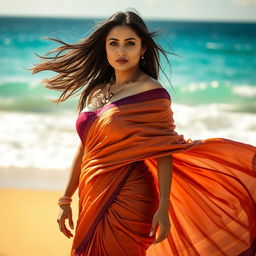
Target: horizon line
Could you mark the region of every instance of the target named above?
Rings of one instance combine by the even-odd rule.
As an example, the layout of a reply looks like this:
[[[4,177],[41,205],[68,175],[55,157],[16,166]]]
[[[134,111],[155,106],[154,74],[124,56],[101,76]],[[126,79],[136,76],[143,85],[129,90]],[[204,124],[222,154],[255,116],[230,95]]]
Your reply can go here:
[[[165,17],[147,16],[143,16],[141,17],[145,20],[161,21],[186,22],[202,22],[231,23],[256,23],[256,20],[255,20],[247,19],[249,20],[241,19],[206,19],[202,18],[198,19],[188,18],[171,18]],[[73,19],[77,20],[82,19],[105,19],[109,17],[107,16],[103,16],[91,15],[83,16],[55,15],[35,15],[31,14],[29,15],[25,15],[17,14],[19,15],[13,14],[0,14],[0,18],[46,18],[59,19],[57,18]]]

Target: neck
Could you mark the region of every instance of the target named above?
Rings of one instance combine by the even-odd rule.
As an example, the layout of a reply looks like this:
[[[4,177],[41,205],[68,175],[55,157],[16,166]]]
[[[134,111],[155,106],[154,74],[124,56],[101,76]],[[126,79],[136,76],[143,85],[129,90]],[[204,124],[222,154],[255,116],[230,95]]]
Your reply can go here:
[[[115,88],[118,89],[124,85],[127,82],[131,80],[137,79],[141,71],[139,67],[137,67],[131,70],[122,71],[118,70],[115,70]]]

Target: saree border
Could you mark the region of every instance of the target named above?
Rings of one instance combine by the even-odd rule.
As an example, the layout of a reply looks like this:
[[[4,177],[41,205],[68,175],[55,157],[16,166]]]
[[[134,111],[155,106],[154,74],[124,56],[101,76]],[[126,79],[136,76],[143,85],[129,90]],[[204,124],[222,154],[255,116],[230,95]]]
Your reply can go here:
[[[135,94],[131,95],[115,101],[109,103],[98,109],[94,111],[83,111],[79,113],[76,123],[76,126],[77,132],[80,138],[83,145],[85,145],[85,136],[88,132],[94,121],[106,111],[115,107],[132,103],[137,103],[146,101],[154,99],[165,98],[171,100],[171,98],[167,90],[166,89],[161,87],[162,88],[155,88]],[[84,121],[82,120],[86,120],[85,124],[81,125],[77,124]]]

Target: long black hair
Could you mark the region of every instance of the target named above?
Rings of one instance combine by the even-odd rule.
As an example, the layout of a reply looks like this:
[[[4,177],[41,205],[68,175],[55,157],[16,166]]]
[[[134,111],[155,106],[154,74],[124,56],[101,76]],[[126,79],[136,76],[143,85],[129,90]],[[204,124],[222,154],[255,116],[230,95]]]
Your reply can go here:
[[[121,11],[112,15],[111,17],[95,26],[95,30],[90,35],[79,42],[74,44],[68,44],[59,39],[44,37],[46,39],[58,42],[64,45],[49,52],[44,56],[36,55],[41,58],[48,61],[34,65],[36,66],[28,70],[32,70],[32,74],[47,70],[51,70],[59,74],[51,78],[47,78],[42,81],[46,88],[54,90],[63,91],[58,100],[52,100],[53,102],[58,103],[67,99],[72,95],[82,90],[77,109],[80,113],[85,105],[86,99],[93,87],[101,83],[110,82],[113,78],[115,74],[112,66],[107,64],[106,60],[105,39],[112,28],[119,25],[127,25],[141,38],[142,46],[146,46],[147,48],[144,54],[144,64],[139,63],[141,70],[153,78],[158,80],[159,74],[159,67],[163,71],[160,65],[160,52],[164,55],[170,65],[170,63],[166,53],[171,53],[161,48],[152,38],[158,33],[159,29],[155,31],[150,32],[143,20],[138,13],[131,11],[121,12]],[[53,57],[45,57],[54,52],[59,52]],[[67,50],[69,51],[61,55],[62,52]]]

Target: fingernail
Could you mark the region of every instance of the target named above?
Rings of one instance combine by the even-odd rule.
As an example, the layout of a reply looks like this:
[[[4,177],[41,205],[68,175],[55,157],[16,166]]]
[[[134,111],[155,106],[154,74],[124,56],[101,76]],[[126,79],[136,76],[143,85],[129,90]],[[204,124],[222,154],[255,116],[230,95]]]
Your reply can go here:
[[[153,232],[150,232],[150,236],[152,236]]]

